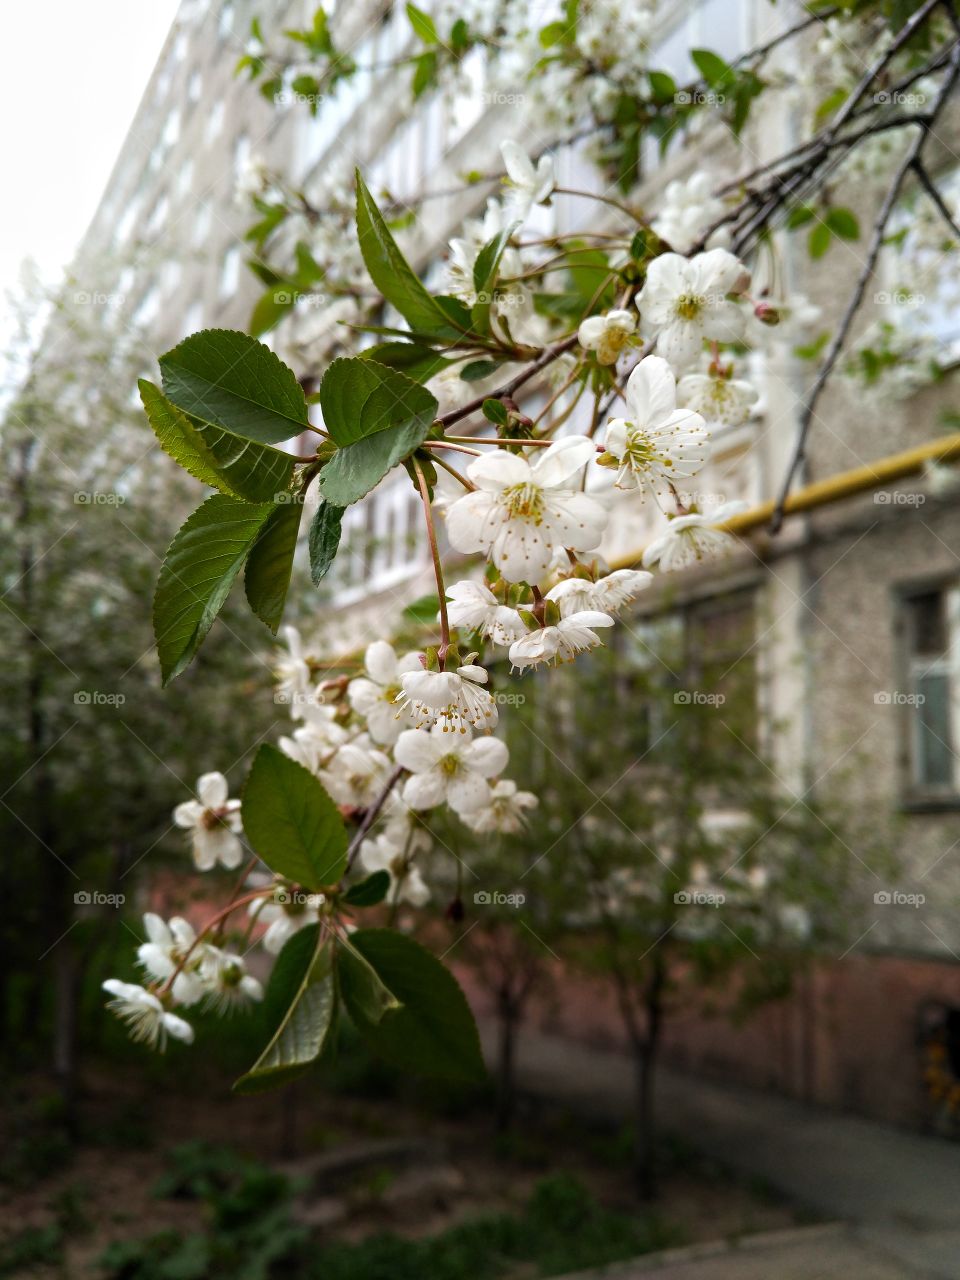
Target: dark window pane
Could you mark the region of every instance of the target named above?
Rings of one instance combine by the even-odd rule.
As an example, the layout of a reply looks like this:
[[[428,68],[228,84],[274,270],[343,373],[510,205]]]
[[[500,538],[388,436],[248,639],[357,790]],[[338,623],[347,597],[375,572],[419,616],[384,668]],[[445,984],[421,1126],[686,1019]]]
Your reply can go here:
[[[924,656],[928,655],[933,656],[943,654],[947,649],[945,605],[945,594],[939,591],[913,597],[908,602],[910,621],[910,647],[913,654]]]
[[[954,773],[950,723],[950,684],[948,675],[943,672],[920,676],[915,687],[924,700],[916,709],[917,755],[918,781],[925,786],[941,788],[952,786]]]

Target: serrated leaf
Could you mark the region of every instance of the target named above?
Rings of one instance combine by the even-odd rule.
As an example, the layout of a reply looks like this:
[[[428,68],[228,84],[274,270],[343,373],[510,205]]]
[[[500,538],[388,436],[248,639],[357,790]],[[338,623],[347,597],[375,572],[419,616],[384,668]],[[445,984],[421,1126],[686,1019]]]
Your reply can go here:
[[[500,366],[497,361],[482,359],[466,363],[460,370],[460,378],[466,382],[480,381],[495,374]]]
[[[349,936],[351,951],[361,954],[402,1007],[384,1013],[378,1022],[367,1016],[356,1000],[352,1002],[341,982],[345,1003],[359,1032],[375,1052],[404,1069],[468,1080],[482,1080],[486,1075],[475,1024],[465,997],[453,975],[439,960],[408,937],[388,929],[358,930]],[[342,977],[344,953],[340,951],[337,961]]]
[[[342,898],[343,902],[350,905],[366,907],[376,905],[383,901],[390,887],[391,879],[389,872],[382,870],[373,873],[362,881],[351,886]]]
[[[447,333],[451,317],[429,293],[403,256],[359,172],[357,170],[357,230],[362,256],[372,280],[386,301],[390,302],[404,317],[413,330]]]
[[[170,401],[150,382],[142,379],[138,385],[146,413],[162,448],[194,477],[230,496],[257,503],[273,501],[288,489],[294,464],[290,456],[270,446],[256,443],[219,427],[193,420]]]
[[[299,495],[289,494],[291,501],[278,503],[265,523],[248,559],[245,572],[245,594],[253,612],[276,634],[281,620],[289,586],[303,508],[302,500]]]
[[[357,1025],[379,1026],[386,1014],[398,1010],[401,1003],[385,984],[369,960],[353,946],[352,939],[344,938],[337,953],[337,970],[339,987],[345,1006]]]
[[[308,540],[311,578],[315,587],[325,577],[333,563],[340,543],[343,509],[322,500],[310,525]]]
[[[509,415],[505,405],[498,399],[492,398],[488,398],[484,400],[482,407],[482,414],[489,421],[500,426],[506,426],[509,420]]]
[[[194,418],[224,428],[246,438],[268,444],[279,443],[296,436],[309,426],[306,401],[295,375],[267,346],[239,331],[211,329],[193,334],[160,358],[163,391],[171,401]]]
[[[445,358],[431,347],[411,342],[387,342],[365,349],[358,358],[372,360],[379,364],[402,372],[421,384],[453,363]]]
[[[316,777],[277,748],[265,743],[259,748],[242,794],[242,818],[244,831],[251,845],[270,869],[312,891],[339,881],[345,869],[347,845],[344,823],[336,806]]]
[[[393,428],[421,424],[428,430],[436,415],[438,407],[436,398],[419,383],[399,372],[369,359],[350,357],[335,360],[326,371],[319,387],[319,400],[325,425],[333,440],[342,448],[370,436]]]
[[[430,424],[415,421],[407,426],[380,432],[339,450],[320,473],[319,486],[324,499],[335,506],[346,507],[369,493],[391,469],[408,457],[422,444],[430,429]]]
[[[168,548],[154,596],[153,621],[164,686],[189,664],[211,627],[264,524],[274,509],[273,504],[251,504],[220,493],[209,498],[185,522]]]
[[[335,989],[332,975],[323,955],[324,935],[318,923],[301,929],[288,940],[277,959],[269,980],[265,997],[265,1011],[270,1025],[276,1025],[272,1037],[252,1068],[233,1085],[234,1091],[241,1094],[257,1092],[285,1083],[302,1074],[319,1057],[332,1025],[335,1009]]]

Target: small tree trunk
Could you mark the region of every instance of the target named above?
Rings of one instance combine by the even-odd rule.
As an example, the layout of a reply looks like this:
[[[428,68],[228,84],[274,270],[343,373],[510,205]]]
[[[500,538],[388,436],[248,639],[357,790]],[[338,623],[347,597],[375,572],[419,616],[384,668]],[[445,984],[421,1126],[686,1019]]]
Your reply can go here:
[[[638,1192],[643,1199],[653,1199],[656,1194],[656,1147],[654,1109],[654,1076],[655,1046],[646,1042],[636,1047],[634,1055],[635,1075],[634,1119],[634,1174]]]
[[[516,1099],[515,1064],[516,1033],[518,1018],[517,1007],[506,992],[501,990],[498,997],[498,1030],[499,1034],[497,1064],[497,1107],[496,1118],[498,1131],[504,1132],[509,1129],[514,1115]]]
[[[78,1011],[80,978],[74,950],[67,939],[63,939],[54,954],[54,1008],[53,1051],[54,1069],[64,1106],[65,1121],[69,1132],[75,1132],[77,1125],[78,1060],[77,1045]]]

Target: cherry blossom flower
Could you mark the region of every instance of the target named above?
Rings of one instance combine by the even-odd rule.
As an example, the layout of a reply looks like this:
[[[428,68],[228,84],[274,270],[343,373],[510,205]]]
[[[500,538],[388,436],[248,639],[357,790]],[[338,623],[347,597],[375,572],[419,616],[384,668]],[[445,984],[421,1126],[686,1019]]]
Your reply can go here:
[[[480,834],[498,832],[505,834],[516,834],[525,828],[526,823],[525,812],[537,807],[539,803],[538,797],[531,792],[519,791],[515,781],[503,779],[489,787],[487,799],[483,805],[460,815],[462,821],[471,829]]]
[[[384,640],[377,640],[366,648],[364,664],[366,676],[352,680],[347,687],[347,695],[352,709],[365,718],[370,737],[378,744],[391,746],[403,728],[412,727],[411,715],[397,704],[397,697],[402,692],[401,677],[405,672],[421,670],[418,652],[411,651],[398,658],[392,646]]]
[[[279,954],[286,942],[300,930],[317,922],[320,916],[320,907],[323,903],[323,894],[308,894],[285,887],[277,887],[272,899],[266,898],[252,902],[248,909],[249,915],[258,923],[268,926],[261,940],[263,947],[271,954]]]
[[[196,934],[189,922],[180,917],[174,917],[168,923],[155,913],[146,913],[142,919],[149,939],[137,949],[138,960],[152,979],[166,982],[189,953],[189,960],[173,981],[171,991],[178,1003],[189,1006],[200,1000],[204,993],[204,985],[200,972],[204,956],[204,948],[195,946]]]
[[[653,582],[653,574],[643,570],[620,569],[594,581],[578,577],[564,579],[548,591],[545,598],[557,604],[562,618],[588,609],[615,615],[620,608],[634,600],[639,593]]]
[[[611,365],[615,363],[635,332],[637,325],[637,318],[627,310],[614,309],[601,316],[590,316],[581,323],[578,332],[578,341],[584,349],[597,351],[597,361],[602,365]]]
[[[696,513],[677,517],[670,521],[665,532],[647,547],[641,560],[645,568],[659,563],[661,570],[668,572],[686,568],[703,559],[726,554],[736,548],[736,539],[720,527],[725,521],[747,509],[748,503],[741,501],[732,501],[722,505],[710,514]]]
[[[347,731],[338,723],[336,708],[317,702],[309,702],[303,707],[304,725],[294,731],[292,737],[281,736],[278,741],[280,750],[317,776],[330,762],[334,754],[348,739]]]
[[[532,461],[501,450],[473,460],[466,472],[477,488],[454,502],[447,512],[447,533],[454,549],[464,552],[482,551],[488,554],[508,582],[536,582],[545,575],[555,551],[566,546],[575,551],[588,551],[597,547],[607,521],[607,512],[597,500],[572,488],[573,477],[596,453],[596,446],[585,436],[568,436],[554,442]]]
[[[321,780],[332,798],[340,805],[365,808],[372,804],[381,792],[390,768],[390,761],[384,752],[374,747],[365,735],[361,735],[339,748],[320,775]]]
[[[572,660],[580,653],[602,645],[593,628],[614,626],[614,619],[608,615],[599,611],[585,610],[560,619],[559,623],[531,631],[511,646],[509,652],[510,662],[514,668],[519,669],[544,663],[556,664]]]
[[[395,760],[413,774],[404,784],[403,801],[413,810],[430,809],[446,801],[458,814],[474,809],[486,802],[489,789],[485,780],[501,772],[507,763],[509,754],[506,745],[496,738],[488,737],[474,739],[470,733],[451,739],[438,724],[430,730],[409,730],[401,733],[394,750]]]
[[[276,701],[290,704],[293,718],[302,718],[304,705],[309,699],[312,675],[309,663],[304,659],[302,641],[299,631],[294,626],[283,626],[282,632],[288,651],[288,655],[282,655],[275,660],[274,673],[277,682]]]
[[[482,687],[489,679],[487,671],[474,664],[459,666],[456,671],[439,671],[421,670],[405,673],[401,678],[402,691],[398,697],[398,704],[404,709],[409,708],[417,727],[422,728],[437,722],[442,732],[457,731],[465,733],[468,726],[482,730],[492,730],[498,723],[498,709],[490,693]]]
[[[197,799],[182,803],[174,809],[173,822],[180,828],[192,831],[192,847],[194,863],[198,870],[206,871],[220,864],[229,869],[239,866],[243,856],[243,849],[237,834],[242,831],[239,800],[228,799],[228,785],[225,776],[218,772],[211,772],[201,776],[197,784]]]
[[[706,231],[724,213],[724,204],[712,194],[712,177],[702,172],[693,175],[687,180],[678,179],[668,183],[664,193],[664,202],[652,225],[654,231],[667,242],[674,251],[681,254],[687,253]],[[714,246],[714,236],[709,245]],[[714,235],[722,234],[723,229]]]
[[[676,368],[687,366],[699,356],[705,339],[733,343],[743,338],[746,320],[742,307],[727,296],[743,293],[749,286],[750,274],[741,262],[725,249],[716,248],[688,259],[676,253],[663,254],[650,262],[645,283],[637,301],[643,326],[657,336],[657,350]]]
[[[526,629],[517,610],[502,604],[485,583],[468,580],[461,580],[447,587],[448,616],[451,626],[461,626],[480,631],[483,636],[498,644],[506,646],[525,633]]]
[[[752,408],[758,398],[758,393],[752,384],[746,381],[710,373],[692,373],[683,377],[677,385],[677,400],[680,405],[695,411],[708,421],[730,427],[742,425],[749,419]]]
[[[192,1026],[183,1019],[166,1010],[158,997],[141,986],[109,978],[102,983],[103,989],[114,998],[106,1003],[129,1027],[133,1040],[147,1043],[150,1047],[164,1051],[168,1036],[186,1043],[192,1042],[194,1035]]]
[[[247,972],[243,957],[209,945],[205,952],[201,972],[210,1003],[219,1013],[227,1013],[263,999],[263,988],[259,980]]]
[[[364,840],[360,846],[359,859],[362,866],[369,873],[385,870],[390,876],[391,886],[388,892],[390,901],[395,903],[406,902],[414,906],[422,906],[430,899],[430,890],[424,881],[421,874],[402,844],[395,843],[385,832],[376,837]]]
[[[523,148],[515,140],[505,140],[500,147],[505,167],[511,184],[509,213],[524,220],[528,215],[532,205],[541,203],[547,199],[556,185],[555,166],[552,156],[543,154],[535,166]]]
[[[608,424],[605,441],[607,455],[619,464],[615,486],[625,489],[637,488],[643,483],[653,490],[664,482],[693,475],[704,465],[709,452],[708,437],[702,416],[690,409],[676,407],[676,383],[668,362],[661,357],[651,355],[642,360],[633,370],[627,383],[625,396],[629,418],[615,418]]]

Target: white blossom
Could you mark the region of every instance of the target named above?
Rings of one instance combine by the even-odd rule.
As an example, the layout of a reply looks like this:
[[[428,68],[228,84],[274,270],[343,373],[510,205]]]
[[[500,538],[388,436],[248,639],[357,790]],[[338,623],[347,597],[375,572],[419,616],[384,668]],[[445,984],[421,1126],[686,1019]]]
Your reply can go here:
[[[212,1006],[222,1013],[227,1013],[263,999],[263,988],[259,980],[247,972],[243,957],[208,945],[204,955],[201,972],[206,994]]]
[[[477,488],[454,502],[447,512],[448,536],[454,549],[464,552],[482,551],[488,554],[508,582],[536,582],[545,574],[557,549],[567,547],[575,551],[588,551],[598,546],[608,515],[597,500],[573,488],[573,477],[597,453],[594,443],[584,436],[567,436],[542,449],[533,461],[501,450],[473,460],[466,472]]]
[[[132,1039],[146,1043],[152,1048],[164,1050],[168,1036],[187,1043],[193,1042],[194,1032],[190,1024],[176,1015],[166,1010],[158,997],[141,986],[116,979],[107,979],[102,985],[104,990],[114,998],[106,1003],[129,1027]]]
[[[228,799],[228,782],[222,773],[210,772],[201,776],[197,784],[197,799],[182,803],[174,809],[173,821],[178,827],[192,832],[192,849],[195,866],[202,871],[210,870],[219,863],[229,869],[237,867],[243,858],[243,849],[237,834],[241,831],[240,801]]]
[[[518,790],[516,782],[506,779],[502,779],[490,787],[484,804],[460,815],[462,821],[472,830],[481,834],[496,832],[504,834],[515,834],[523,830],[526,824],[526,812],[537,807],[539,803],[537,796],[530,792]]]
[[[750,275],[741,262],[725,249],[716,248],[687,259],[676,253],[663,254],[650,262],[644,286],[637,300],[644,328],[657,336],[657,350],[676,368],[687,366],[699,356],[705,339],[728,343],[742,340],[746,320],[742,307],[727,296],[741,294],[749,287]]]
[[[556,185],[555,167],[552,156],[545,154],[541,156],[535,166],[523,148],[515,140],[506,140],[499,146],[511,185],[509,196],[510,204],[508,212],[522,219],[526,218],[533,204],[540,204],[548,198]]]
[[[597,361],[602,365],[611,365],[615,363],[637,329],[637,318],[630,312],[620,309],[614,309],[604,315],[588,317],[579,325],[578,340],[583,349],[597,351]]]
[[[483,687],[489,679],[487,672],[476,664],[459,666],[456,671],[432,671],[423,669],[405,674],[401,677],[402,691],[398,698],[399,705],[410,710],[418,728],[432,725],[436,720],[442,732],[458,731],[464,734],[469,726],[482,730],[492,730],[498,722],[498,709],[490,693]]]
[[[410,853],[402,845],[397,843],[386,833],[381,833],[377,837],[364,840],[360,845],[359,860],[364,869],[371,874],[384,869],[390,876],[389,901],[394,902],[406,902],[414,906],[422,906],[429,900],[430,891],[416,865],[412,862]]]
[[[359,808],[367,808],[376,800],[383,788],[390,768],[390,762],[385,753],[372,745],[364,734],[339,748],[320,775],[321,780],[336,804]]]
[[[204,985],[200,971],[204,956],[204,948],[196,946],[196,934],[189,922],[180,917],[172,917],[168,924],[156,913],[145,913],[143,920],[148,939],[137,951],[138,960],[152,979],[165,982],[189,955],[188,961],[174,979],[171,990],[177,1002],[186,1006],[194,1004],[204,995]]]
[[[462,580],[447,586],[448,618],[451,625],[480,631],[482,635],[498,644],[506,646],[523,634],[526,629],[517,610],[501,603],[485,583],[468,580]]]
[[[291,715],[295,718],[302,718],[304,704],[308,699],[312,677],[309,663],[304,659],[302,639],[299,632],[294,626],[283,626],[282,632],[289,653],[282,655],[275,660],[274,673],[277,684],[276,701],[286,703],[291,705]]]
[[[691,514],[677,517],[670,521],[665,532],[644,550],[642,562],[646,568],[659,563],[661,570],[668,572],[685,568],[703,559],[725,554],[736,548],[736,539],[719,526],[732,517],[747,509],[748,503],[741,501],[734,501],[723,504],[710,514]]]
[[[620,608],[634,600],[639,593],[653,582],[653,575],[645,570],[620,569],[594,581],[579,577],[564,578],[548,591],[545,598],[557,604],[562,618],[584,611],[592,610],[615,615]]]
[[[748,421],[753,406],[758,398],[757,390],[750,382],[714,373],[691,373],[683,377],[677,385],[677,399],[679,404],[698,413],[707,421],[730,427],[739,426]]]
[[[529,632],[510,647],[509,656],[512,667],[519,669],[544,663],[556,664],[573,660],[578,654],[603,644],[593,628],[614,626],[614,619],[601,611],[585,610],[561,619],[556,625],[550,625]]]
[[[295,730],[291,736],[281,736],[278,741],[280,750],[317,776],[330,762],[334,754],[348,739],[347,732],[337,719],[337,712],[335,707],[312,700],[303,705],[304,725]]]
[[[630,489],[645,484],[652,489],[678,478],[693,476],[704,465],[709,453],[708,435],[702,417],[690,408],[676,408],[676,383],[668,362],[662,357],[651,355],[639,362],[630,375],[625,392],[628,417],[610,420],[605,439],[606,452],[618,465],[616,484],[618,488]]]
[[[259,924],[266,924],[267,928],[261,940],[265,950],[274,955],[279,954],[286,942],[300,930],[313,924],[319,920],[322,895],[296,892],[288,888],[277,888],[272,899],[262,899],[252,902],[248,909],[249,915]]]
[[[507,763],[509,754],[505,743],[493,737],[473,738],[469,731],[451,739],[439,725],[429,730],[407,730],[400,735],[394,752],[397,763],[409,770],[412,776],[404,784],[403,801],[413,810],[429,809],[446,802],[459,814],[474,809],[486,802],[489,789],[485,780],[501,772]]]
[[[701,171],[684,180],[680,179],[670,182],[665,189],[663,204],[652,224],[653,230],[668,243],[673,250],[681,254],[686,254],[724,212],[724,203],[712,194],[712,177]]]
[[[368,731],[375,743],[391,746],[403,728],[411,727],[413,722],[409,714],[397,704],[397,697],[402,692],[401,677],[407,672],[420,669],[419,655],[413,650],[398,658],[392,646],[384,640],[377,640],[366,648],[364,663],[366,675],[352,680],[347,687],[347,695],[352,709],[365,719]]]

